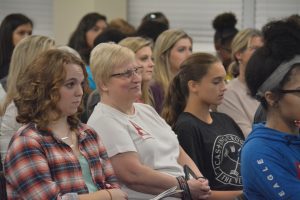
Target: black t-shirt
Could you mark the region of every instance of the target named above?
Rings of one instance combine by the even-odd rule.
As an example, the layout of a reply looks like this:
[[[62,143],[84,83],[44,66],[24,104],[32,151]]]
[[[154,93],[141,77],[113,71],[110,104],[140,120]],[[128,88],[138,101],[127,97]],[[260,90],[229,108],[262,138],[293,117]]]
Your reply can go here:
[[[240,170],[240,151],[244,140],[244,136],[241,130],[235,122],[228,116],[222,113],[212,112],[211,114],[213,121],[210,125],[202,121],[190,113],[183,112],[179,117],[174,127],[174,131],[178,136],[179,143],[196,164],[205,177],[208,178],[211,189],[216,190],[242,190],[242,182]]]

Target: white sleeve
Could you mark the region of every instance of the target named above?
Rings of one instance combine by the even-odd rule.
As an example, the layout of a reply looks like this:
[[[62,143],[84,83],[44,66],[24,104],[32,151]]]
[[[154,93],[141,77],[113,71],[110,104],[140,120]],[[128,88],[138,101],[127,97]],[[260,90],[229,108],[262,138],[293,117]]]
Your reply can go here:
[[[105,147],[106,147],[109,158],[117,154],[132,151],[136,152],[137,151],[132,139],[129,134],[128,129],[125,122],[118,121],[117,119],[113,118],[110,116],[103,116],[102,114],[102,116],[94,118],[91,120],[89,120],[87,124],[93,128],[101,138]]]

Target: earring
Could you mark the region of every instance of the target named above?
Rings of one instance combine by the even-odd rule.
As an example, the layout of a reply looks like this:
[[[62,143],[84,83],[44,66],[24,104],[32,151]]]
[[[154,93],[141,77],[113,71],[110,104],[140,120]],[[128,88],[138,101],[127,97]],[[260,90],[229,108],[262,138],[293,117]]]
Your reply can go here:
[[[300,120],[294,120],[294,122],[295,126],[300,128]]]

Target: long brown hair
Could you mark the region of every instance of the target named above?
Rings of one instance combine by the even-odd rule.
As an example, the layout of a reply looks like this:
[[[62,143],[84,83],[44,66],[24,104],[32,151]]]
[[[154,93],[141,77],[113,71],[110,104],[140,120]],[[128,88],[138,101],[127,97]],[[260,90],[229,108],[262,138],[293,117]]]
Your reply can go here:
[[[59,89],[63,85],[66,76],[65,65],[70,63],[78,65],[82,68],[84,74],[85,82],[86,82],[87,74],[85,70],[85,66],[81,59],[80,59],[71,53],[63,50],[53,49],[45,52],[32,62],[28,68],[28,71],[21,77],[17,83],[17,94],[14,101],[18,110],[17,122],[22,123],[29,123],[31,122],[36,123],[39,129],[45,129],[49,123],[49,122],[57,120],[61,115],[61,111],[58,109],[57,104],[60,99]],[[73,129],[77,129],[79,122],[78,116],[82,111],[82,104],[77,113],[68,117],[68,122],[72,130]],[[85,83],[83,87],[84,93],[87,86]]]

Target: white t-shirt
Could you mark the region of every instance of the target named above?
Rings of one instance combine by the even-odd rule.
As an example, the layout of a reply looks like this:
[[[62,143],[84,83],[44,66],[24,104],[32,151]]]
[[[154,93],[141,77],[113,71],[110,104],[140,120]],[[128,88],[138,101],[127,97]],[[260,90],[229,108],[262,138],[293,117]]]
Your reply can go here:
[[[132,151],[137,152],[141,163],[153,169],[170,175],[175,177],[184,175],[182,167],[177,161],[179,154],[179,143],[175,134],[170,127],[157,113],[151,106],[139,103],[134,103],[135,113],[132,115],[127,115],[111,107],[100,102],[96,106],[92,114],[89,119],[87,124],[94,128],[101,138],[107,150],[109,157],[111,157],[117,154]],[[154,197],[151,195],[134,191],[128,188],[124,184],[121,189],[128,193],[130,199],[149,199]]]

